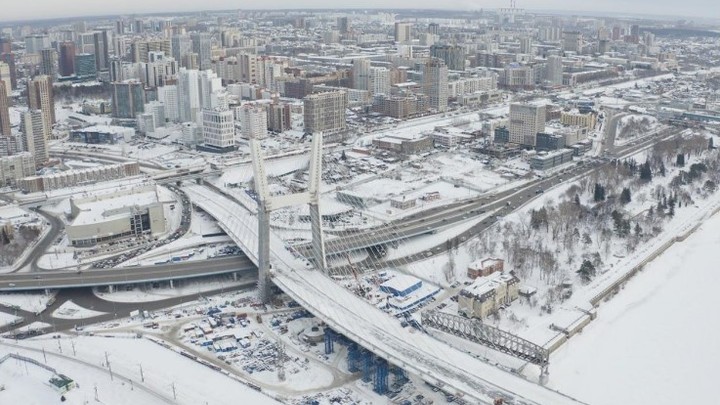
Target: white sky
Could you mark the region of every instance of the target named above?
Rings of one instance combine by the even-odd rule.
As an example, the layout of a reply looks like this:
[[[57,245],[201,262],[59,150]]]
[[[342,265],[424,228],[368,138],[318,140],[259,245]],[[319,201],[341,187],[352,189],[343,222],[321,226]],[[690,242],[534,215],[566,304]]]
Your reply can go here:
[[[339,7],[360,9],[365,8],[415,8],[471,9],[504,7],[510,5],[510,0],[489,0],[483,1],[461,0],[450,0],[440,3],[430,0],[365,0],[350,2],[339,2],[331,0],[275,0],[270,4],[247,0],[204,0],[200,2],[180,2],[169,0],[131,0],[109,1],[87,0],[29,0],[22,2],[18,0],[0,0],[4,5],[0,7],[0,21],[55,18],[81,16],[123,14],[157,12],[174,12],[221,9],[295,8],[330,8]],[[556,0],[517,0],[517,7],[533,10],[547,9],[552,10],[594,11],[661,15],[700,16],[708,18],[720,18],[720,4],[715,0],[687,0],[682,2],[666,0],[606,0],[595,2]],[[12,1],[15,5],[9,6]]]

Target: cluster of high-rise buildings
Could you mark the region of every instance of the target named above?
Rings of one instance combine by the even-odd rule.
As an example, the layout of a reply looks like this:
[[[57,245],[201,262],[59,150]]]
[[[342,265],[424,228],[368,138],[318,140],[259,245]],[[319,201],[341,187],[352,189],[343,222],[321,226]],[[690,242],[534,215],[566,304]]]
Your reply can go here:
[[[443,113],[456,106],[474,107],[502,100],[503,92],[558,88],[591,81],[609,81],[629,68],[670,69],[676,65],[674,54],[660,48],[652,32],[636,24],[600,19],[584,21],[500,12],[472,23],[420,23],[418,19],[401,19],[383,12],[361,18],[347,15],[332,19],[289,12],[255,17],[269,21],[260,25],[251,19],[206,15],[189,19],[161,18],[117,18],[39,28],[20,26],[2,31],[0,41],[0,157],[29,151],[38,167],[48,161],[48,143],[56,123],[54,93],[67,83],[90,82],[90,86],[100,86],[111,106],[111,115],[116,124],[135,128],[139,134],[160,138],[181,127],[183,142],[217,152],[233,150],[239,138],[264,136],[266,131],[283,132],[294,127],[308,134],[320,132],[342,139],[348,130],[348,107],[361,113],[404,119],[431,113]],[[533,146],[540,129],[540,113],[532,107],[516,107],[507,126],[510,142]],[[9,104],[18,102],[20,119],[12,125]],[[580,118],[566,116],[567,125],[589,126]],[[480,24],[489,29],[465,29]],[[302,124],[291,118],[303,116]]]

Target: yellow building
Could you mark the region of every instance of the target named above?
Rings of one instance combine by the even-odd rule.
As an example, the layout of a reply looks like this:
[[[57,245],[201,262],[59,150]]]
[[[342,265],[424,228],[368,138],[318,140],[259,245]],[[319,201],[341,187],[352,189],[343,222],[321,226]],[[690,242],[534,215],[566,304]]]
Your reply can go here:
[[[594,128],[596,123],[596,117],[594,113],[587,113],[583,114],[577,111],[573,111],[567,112],[563,111],[560,116],[560,120],[563,125],[577,126],[589,129],[589,130]]]
[[[497,311],[501,306],[509,304],[519,297],[519,280],[514,275],[507,273],[494,273],[486,277],[477,278],[471,285],[461,290],[458,296],[458,313],[463,316],[470,318],[484,319],[488,316]]]

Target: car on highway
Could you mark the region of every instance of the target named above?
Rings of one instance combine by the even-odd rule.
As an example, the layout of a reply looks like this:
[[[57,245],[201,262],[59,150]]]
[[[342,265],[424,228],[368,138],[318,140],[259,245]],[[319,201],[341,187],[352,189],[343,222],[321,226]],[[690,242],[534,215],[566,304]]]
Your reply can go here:
[[[10,287],[14,287],[17,285],[14,283],[9,283],[8,286]]]

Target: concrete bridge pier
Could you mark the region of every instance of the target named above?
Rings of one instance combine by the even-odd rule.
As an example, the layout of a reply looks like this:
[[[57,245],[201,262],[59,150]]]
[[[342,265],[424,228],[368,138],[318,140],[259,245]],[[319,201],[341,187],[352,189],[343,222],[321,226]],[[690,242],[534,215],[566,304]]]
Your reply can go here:
[[[174,282],[171,278],[171,280],[169,280],[171,290],[172,289],[174,289]]]

